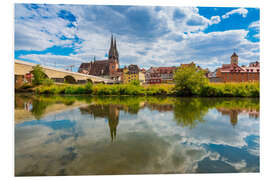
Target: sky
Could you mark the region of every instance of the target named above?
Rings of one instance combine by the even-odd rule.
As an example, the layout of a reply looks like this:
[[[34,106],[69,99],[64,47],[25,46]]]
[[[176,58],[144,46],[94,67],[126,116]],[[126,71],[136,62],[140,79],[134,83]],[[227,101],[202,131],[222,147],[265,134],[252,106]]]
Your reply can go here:
[[[251,62],[260,61],[260,10],[256,8],[232,7],[207,7],[139,6],[117,6],[52,4],[15,4],[14,55],[15,59],[17,59],[53,67],[64,68],[68,65],[75,65],[74,71],[76,71],[82,62],[90,62],[95,56],[97,60],[107,59],[107,56],[110,44],[111,34],[116,37],[119,55],[120,67],[131,64],[136,64],[143,68],[147,69],[151,67],[164,66],[179,66],[180,64],[194,62],[204,68],[208,68],[212,71],[224,64],[230,63],[230,57],[234,51],[239,55],[239,65],[247,65]]]

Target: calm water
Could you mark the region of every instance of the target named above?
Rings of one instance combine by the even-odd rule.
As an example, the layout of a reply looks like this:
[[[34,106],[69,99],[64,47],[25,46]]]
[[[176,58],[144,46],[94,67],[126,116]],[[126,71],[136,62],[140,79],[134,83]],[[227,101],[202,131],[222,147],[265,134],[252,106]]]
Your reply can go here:
[[[190,173],[235,172],[259,172],[259,99],[216,98],[189,98],[115,97],[64,96],[48,97],[44,96],[15,95],[15,176],[49,175],[75,175],[108,174]]]

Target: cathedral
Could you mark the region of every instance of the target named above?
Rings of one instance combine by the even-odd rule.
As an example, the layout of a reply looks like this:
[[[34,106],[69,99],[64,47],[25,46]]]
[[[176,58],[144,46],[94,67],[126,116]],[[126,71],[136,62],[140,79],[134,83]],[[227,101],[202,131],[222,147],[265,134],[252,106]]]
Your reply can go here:
[[[112,34],[111,39],[110,48],[108,54],[108,59],[104,60],[96,60],[86,63],[82,63],[79,68],[78,72],[90,75],[99,76],[110,79],[114,78],[115,74],[117,74],[119,67],[119,55],[117,49],[116,43],[116,39],[115,39]]]

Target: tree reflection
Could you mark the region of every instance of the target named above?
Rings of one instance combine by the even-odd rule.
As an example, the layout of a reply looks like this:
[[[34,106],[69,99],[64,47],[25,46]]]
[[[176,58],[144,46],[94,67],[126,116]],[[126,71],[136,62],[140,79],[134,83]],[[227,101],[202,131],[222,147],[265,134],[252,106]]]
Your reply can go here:
[[[92,98],[88,97],[76,96],[37,96],[30,94],[23,94],[19,95],[15,95],[15,109],[24,109],[29,112],[38,120],[42,118],[46,113],[46,110],[49,106],[59,104],[63,104],[67,106],[71,106],[72,105],[77,101],[84,101],[88,103],[90,103]]]
[[[37,100],[33,100],[33,107],[31,111],[35,118],[38,120],[42,117],[45,112],[46,109],[48,105],[49,105],[51,104],[47,101]]]
[[[176,121],[178,125],[180,125],[184,127],[187,126],[191,128],[193,128],[200,122],[204,122],[203,118],[208,111],[208,110],[211,106],[211,101],[207,99],[191,98],[180,98],[179,100],[178,98],[174,105],[174,116]]]
[[[116,131],[119,121],[119,111],[123,111],[130,114],[137,114],[141,109],[146,107],[150,110],[156,110],[160,112],[173,112],[174,116],[174,119],[179,126],[194,128],[199,123],[204,121],[204,117],[210,108],[215,108],[224,115],[229,115],[232,126],[237,126],[238,118],[239,113],[247,113],[249,116],[257,118],[259,115],[259,99],[253,98],[186,98],[171,97],[127,96],[108,96],[104,97],[96,96],[92,97],[88,96],[45,96],[23,95],[15,95],[15,109],[24,109],[32,113],[36,119],[40,119],[47,111],[45,110],[50,106],[56,104],[64,104],[67,106],[71,106],[78,101],[82,101],[88,104],[93,103],[85,108],[80,108],[81,112],[92,114],[96,117],[103,117],[108,119],[108,123],[112,140],[114,140],[116,136]],[[59,108],[64,108],[60,106]]]

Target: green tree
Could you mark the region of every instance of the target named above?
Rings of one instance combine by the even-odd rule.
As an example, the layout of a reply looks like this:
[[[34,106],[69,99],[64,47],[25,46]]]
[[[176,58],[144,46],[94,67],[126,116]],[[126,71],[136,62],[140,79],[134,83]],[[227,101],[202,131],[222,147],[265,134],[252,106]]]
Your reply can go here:
[[[174,79],[176,84],[175,86],[175,90],[177,95],[184,96],[199,95],[202,88],[208,84],[208,80],[205,75],[205,72],[194,65],[195,66],[189,65],[191,66],[186,66],[178,68],[174,75]]]
[[[33,71],[32,72],[34,79],[33,78],[33,83],[34,85],[38,85],[42,84],[43,80],[46,79],[46,75],[43,70],[43,68],[39,65],[37,65],[33,67]]]

